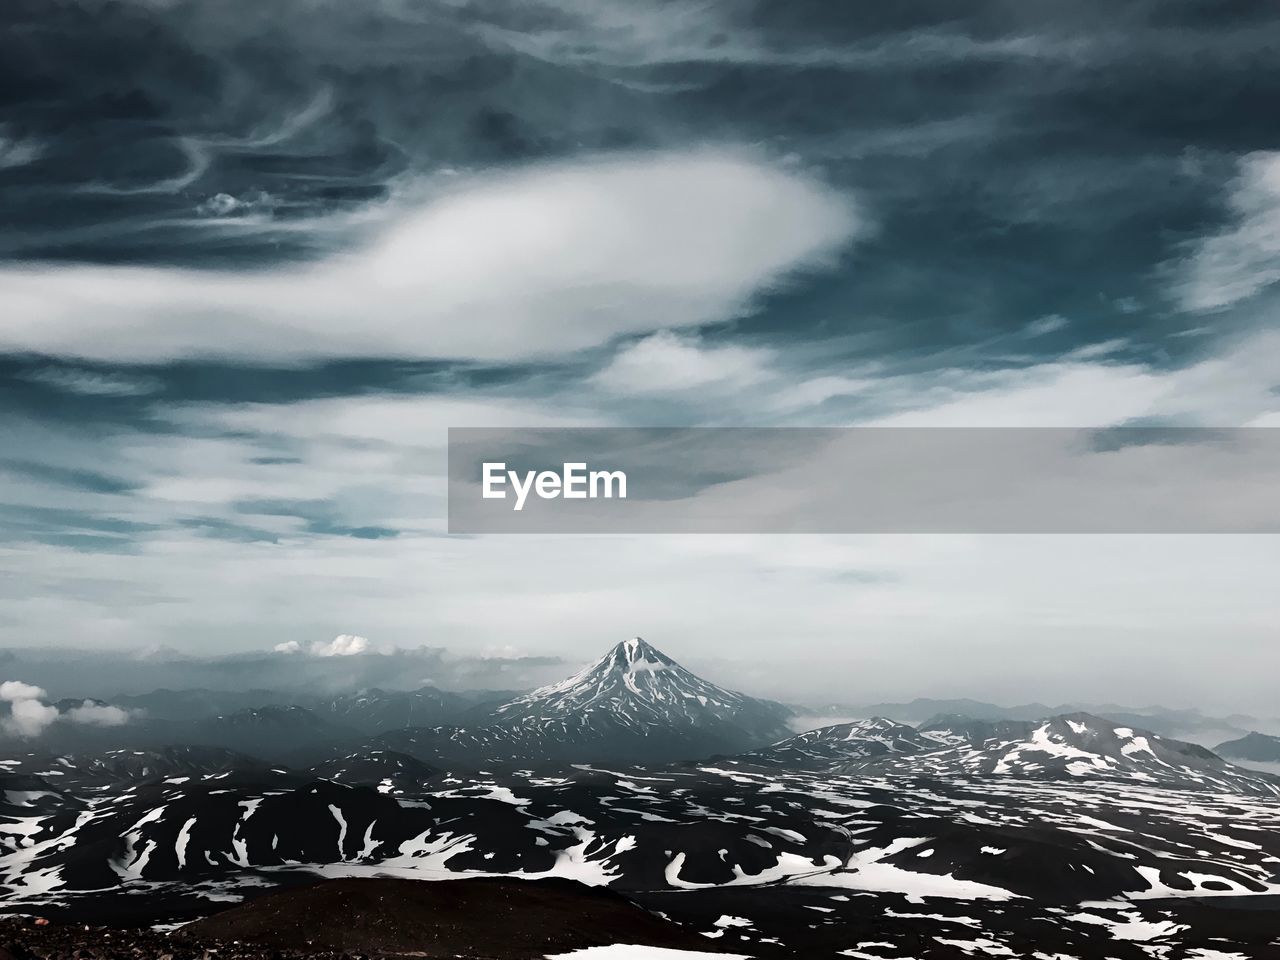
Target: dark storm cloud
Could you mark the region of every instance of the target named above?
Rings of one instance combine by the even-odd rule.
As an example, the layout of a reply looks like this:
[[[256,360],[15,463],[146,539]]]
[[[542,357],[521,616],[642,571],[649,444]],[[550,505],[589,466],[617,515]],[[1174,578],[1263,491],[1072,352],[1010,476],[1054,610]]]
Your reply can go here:
[[[1221,216],[1217,191],[1237,154],[1278,145],[1268,108],[1280,90],[1280,73],[1266,67],[1278,30],[1263,9],[1191,3],[1088,5],[983,3],[959,17],[948,3],[901,8],[817,3],[678,4],[597,5],[565,3],[405,4],[158,4],[21,0],[6,6],[0,62],[12,143],[42,144],[40,161],[6,167],[5,247],[13,257],[258,266],[346,243],[361,225],[331,216],[375,206],[407,177],[620,147],[652,147],[699,140],[761,143],[825,168],[827,176],[871,198],[880,232],[851,274],[834,275],[777,296],[744,325],[774,338],[875,336],[876,347],[967,342],[1054,311],[1073,318],[1076,343],[1122,327],[1150,344],[1173,323],[1152,273],[1174,245]]]
[[[752,312],[708,337],[788,346],[803,364],[808,346],[828,366],[874,357],[928,368],[944,350],[948,361],[993,365],[990,343],[1048,315],[1071,321],[1026,346],[1013,365],[1119,336],[1143,363],[1174,366],[1205,350],[1203,337],[1170,338],[1201,323],[1170,308],[1164,265],[1227,215],[1221,192],[1240,154],[1280,146],[1269,114],[1280,80],[1269,59],[1280,31],[1264,6],[1192,2],[1088,4],[986,2],[965,9],[933,2],[900,7],[818,3],[371,3],[224,4],[17,0],[0,13],[0,95],[4,101],[0,250],[15,258],[256,268],[347,246],[389,197],[422,177],[592,151],[705,142],[754,143],[796,159],[862,198],[877,228],[845,268],[764,294]],[[32,401],[90,417],[141,417],[154,401],[282,401],[376,390],[428,389],[438,377],[517,383],[533,373],[519,364],[476,369],[370,361],[317,363],[289,370],[191,362],[123,371],[157,387],[119,387],[118,402]],[[55,392],[108,396],[112,364],[93,372],[102,386],[82,391],[37,358],[18,362]]]
[[[295,223],[356,210],[386,198],[396,177],[407,172],[507,161],[585,148],[624,145],[632,137],[608,133],[613,117],[636,115],[602,83],[592,95],[560,71],[493,54],[445,9],[424,5],[399,17],[393,4],[350,5],[289,2],[269,10],[247,2],[222,5],[22,0],[6,5],[0,39],[0,85],[9,121],[9,140],[40,145],[39,163],[11,164],[0,172],[10,188],[2,242],[11,255],[107,262],[171,262],[259,266],[334,244],[328,230],[298,230]],[[587,95],[599,102],[584,112]]]

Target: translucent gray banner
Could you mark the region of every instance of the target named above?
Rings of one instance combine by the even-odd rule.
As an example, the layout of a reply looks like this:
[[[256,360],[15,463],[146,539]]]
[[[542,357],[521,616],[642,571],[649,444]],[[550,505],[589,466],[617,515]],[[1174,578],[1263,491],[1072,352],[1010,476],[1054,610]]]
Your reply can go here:
[[[1280,532],[1280,428],[1219,429],[1151,427],[1092,429],[1028,428],[860,428],[454,428],[449,430],[449,529],[451,533],[1268,533]]]

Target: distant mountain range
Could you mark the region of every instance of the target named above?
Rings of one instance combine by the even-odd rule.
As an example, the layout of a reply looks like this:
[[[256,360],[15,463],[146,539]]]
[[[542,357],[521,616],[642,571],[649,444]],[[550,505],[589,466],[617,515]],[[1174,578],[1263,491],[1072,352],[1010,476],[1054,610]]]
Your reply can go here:
[[[405,755],[435,767],[481,767],[496,763],[542,763],[608,760],[662,762],[733,753],[767,744],[789,735],[792,711],[784,705],[728,690],[700,678],[640,638],[621,642],[597,661],[563,681],[523,694],[445,692],[429,686],[413,691],[366,690],[353,694],[305,699],[307,703],[271,703],[242,707],[244,698],[270,696],[268,692],[222,695],[212,691],[192,691],[190,696],[167,690],[118,700],[115,704],[133,712],[133,723],[109,729],[67,725],[52,726],[39,743],[46,752],[77,753],[126,749],[152,751],[175,744],[220,748],[295,767],[307,767],[334,757],[373,750]],[[236,709],[210,714],[207,710],[225,702]]]
[[[1273,737],[1232,728],[1250,717],[1212,718],[1193,711],[1146,708],[1146,713],[1109,704],[1090,712],[1031,703],[1009,708],[974,700],[920,699],[861,708],[833,705],[820,712],[835,716],[857,710],[870,717],[803,731],[821,719],[784,705],[728,690],[695,675],[646,641],[636,638],[623,642],[573,676],[527,693],[485,691],[451,692],[428,686],[408,691],[373,688],[339,695],[293,695],[262,689],[240,692],[164,689],[111,701],[133,717],[127,725],[108,728],[56,723],[34,744],[47,754],[102,754],[125,750],[153,752],[176,745],[223,750],[298,769],[371,752],[405,756],[430,768],[476,769],[496,764],[580,762],[665,762],[751,753],[754,762],[810,769],[932,749],[941,738],[963,736],[974,749],[979,739],[1014,742],[1045,718],[1086,713],[1099,722],[1201,744],[1222,742],[1221,753],[1249,764],[1274,764]],[[32,743],[11,738],[9,752],[29,750]],[[86,702],[102,701],[66,700],[66,708]]]
[[[166,648],[144,653],[51,647],[0,649],[0,668],[7,678],[16,678],[48,690],[54,699],[90,696],[101,697],[119,705],[146,707],[159,719],[188,719],[268,704],[296,704],[317,708],[320,700],[366,690],[410,690],[428,686],[451,690],[522,690],[566,674],[569,666],[562,658],[542,656],[486,657],[424,647],[339,656],[318,656],[307,653],[250,652],[196,658]]]
[[[512,691],[449,692],[429,686],[411,691],[395,691],[373,688],[354,694],[314,700],[308,705],[317,715],[336,724],[370,734],[392,729],[462,722],[485,718],[494,707],[517,695]]]
[[[1140,946],[1193,943],[1223,955],[1253,956],[1275,936],[1270,913],[1255,921],[1238,905],[1220,917],[1208,904],[1221,898],[1261,905],[1280,893],[1280,778],[1234,765],[1206,748],[1086,712],[1023,720],[938,714],[916,727],[880,716],[793,733],[789,708],[718,687],[637,637],[562,681],[494,704],[428,689],[404,693],[374,689],[312,705],[262,705],[181,720],[148,720],[91,734],[139,739],[133,747],[65,752],[44,741],[0,755],[0,910],[80,921],[91,916],[146,924],[203,916],[232,900],[317,878],[514,876],[524,880],[554,878],[613,888],[715,945],[741,945],[752,956],[970,957],[972,943],[994,956],[1032,955],[1049,935],[1059,956],[1150,960]],[[1259,735],[1222,745],[1225,752],[1268,757],[1280,741]],[[370,729],[444,714],[462,722]]]
[[[795,709],[810,722],[819,725],[824,717],[837,719],[883,717],[914,726],[927,723],[938,717],[956,716],[988,721],[1031,721],[1074,713],[1088,713],[1119,724],[1139,727],[1165,736],[1183,739],[1209,746],[1254,730],[1280,729],[1280,718],[1265,719],[1239,714],[1222,717],[1211,716],[1194,709],[1171,709],[1155,705],[1137,708],[1113,704],[1093,704],[1071,703],[1054,706],[1038,703],[1005,706],[966,698],[952,699],[917,698],[911,701],[853,705],[847,704],[828,704],[816,710]]]
[[[46,731],[34,744],[51,753],[120,750],[151,750],[175,744],[221,747],[252,754],[265,761],[306,765],[325,759],[342,750],[354,750],[379,731],[427,723],[457,723],[486,718],[492,709],[516,694],[484,691],[461,694],[426,687],[412,691],[388,691],[376,688],[357,693],[328,697],[298,697],[306,703],[291,702],[287,695],[261,690],[239,693],[203,690],[181,691],[160,690],[151,694],[114,699],[113,704],[131,712],[128,724],[108,728],[57,723]],[[11,737],[8,750],[28,750],[32,742]],[[58,705],[62,709],[84,702],[75,699]]]
[[[443,691],[431,685],[412,690],[391,690],[373,687],[355,692],[330,696],[258,689],[242,692],[199,689],[178,691],[164,689],[145,694],[116,698],[112,703],[151,719],[173,721],[201,720],[271,705],[304,707],[329,722],[368,734],[401,727],[457,722],[468,717],[483,716],[491,709],[519,695],[519,691]]]
[[[1049,779],[1098,778],[1159,784],[1180,790],[1211,790],[1280,797],[1280,781],[1232,766],[1207,748],[1131,728],[1083,712],[1034,721],[974,721],[959,717],[935,721],[923,727],[920,733],[950,742],[949,746],[904,757],[885,756],[853,761],[840,770],[845,773],[887,772],[944,777],[997,775]]]
[[[878,717],[819,728],[786,738],[770,745],[730,758],[728,762],[738,765],[770,766],[791,770],[831,770],[853,760],[901,754],[912,754],[949,745],[944,737],[884,718]]]

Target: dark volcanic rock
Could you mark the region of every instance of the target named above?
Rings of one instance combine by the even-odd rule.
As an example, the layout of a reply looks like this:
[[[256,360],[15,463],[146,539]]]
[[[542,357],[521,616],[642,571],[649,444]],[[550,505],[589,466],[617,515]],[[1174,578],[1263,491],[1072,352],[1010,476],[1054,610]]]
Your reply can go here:
[[[440,771],[410,756],[392,751],[375,750],[332,759],[311,768],[309,772],[312,776],[345,784],[376,787],[380,793],[398,793],[403,791],[420,789],[429,781],[439,775]]]
[[[539,958],[590,946],[625,943],[653,946],[706,949],[705,939],[643,909],[616,893],[563,879],[525,881],[497,878],[433,881],[374,878],[329,881],[313,886],[276,892],[187,926],[180,932],[183,939],[237,941],[281,949],[314,949],[378,955],[393,954],[451,957]]]

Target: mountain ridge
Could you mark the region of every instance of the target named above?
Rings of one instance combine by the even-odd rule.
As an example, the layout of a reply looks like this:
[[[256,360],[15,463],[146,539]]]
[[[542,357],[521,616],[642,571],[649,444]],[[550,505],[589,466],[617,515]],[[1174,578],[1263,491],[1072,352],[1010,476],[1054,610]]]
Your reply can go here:
[[[843,774],[894,772],[920,776],[1005,776],[1055,779],[1090,778],[1133,781],[1186,790],[1212,790],[1280,798],[1280,778],[1236,767],[1203,746],[1120,725],[1085,712],[1056,716],[1036,722],[1019,721],[942,723],[931,724],[929,732],[950,737],[954,745],[901,758],[892,755],[854,761],[838,771]]]

